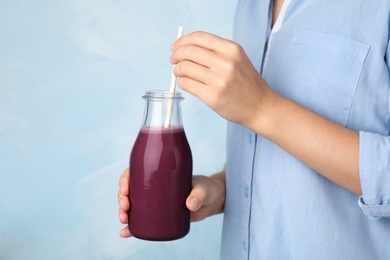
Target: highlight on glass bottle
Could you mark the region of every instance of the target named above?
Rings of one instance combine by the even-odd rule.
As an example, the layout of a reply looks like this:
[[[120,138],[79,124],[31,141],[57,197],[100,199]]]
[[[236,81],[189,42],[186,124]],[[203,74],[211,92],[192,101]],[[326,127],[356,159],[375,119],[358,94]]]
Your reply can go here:
[[[189,232],[190,224],[190,213],[185,204],[186,199],[190,192],[192,185],[192,156],[189,144],[186,137],[183,126],[180,102],[184,99],[179,92],[172,94],[162,91],[147,91],[143,97],[145,101],[144,115],[141,128],[132,150],[130,158],[130,195],[129,226],[131,234],[138,238],[157,241],[167,241],[182,238]],[[171,106],[172,110],[168,128],[166,125],[167,113]]]

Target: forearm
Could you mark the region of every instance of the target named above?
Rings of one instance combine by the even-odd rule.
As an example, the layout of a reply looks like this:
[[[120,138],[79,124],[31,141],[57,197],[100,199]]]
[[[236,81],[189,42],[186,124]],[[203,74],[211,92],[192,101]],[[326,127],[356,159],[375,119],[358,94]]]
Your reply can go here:
[[[270,140],[307,165],[325,177],[348,190],[358,195],[362,194],[359,173],[359,134],[356,132],[335,123],[311,111],[300,105],[278,95],[276,101],[268,108],[266,113],[260,116],[260,120],[253,120],[249,128]]]

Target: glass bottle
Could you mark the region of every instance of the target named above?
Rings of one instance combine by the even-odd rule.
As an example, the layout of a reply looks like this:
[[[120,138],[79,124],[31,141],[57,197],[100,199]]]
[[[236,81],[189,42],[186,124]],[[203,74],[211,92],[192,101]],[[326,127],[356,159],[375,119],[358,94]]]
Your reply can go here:
[[[183,127],[180,102],[184,99],[179,91],[173,94],[161,91],[147,91],[143,97],[145,101],[143,123],[133,147],[130,158],[130,187],[129,198],[130,202],[129,219],[129,228],[133,236],[141,239],[159,241],[175,240],[183,237],[189,232],[190,224],[190,213],[186,206],[185,201],[192,188],[192,154]],[[166,114],[171,108],[172,114],[170,121]]]

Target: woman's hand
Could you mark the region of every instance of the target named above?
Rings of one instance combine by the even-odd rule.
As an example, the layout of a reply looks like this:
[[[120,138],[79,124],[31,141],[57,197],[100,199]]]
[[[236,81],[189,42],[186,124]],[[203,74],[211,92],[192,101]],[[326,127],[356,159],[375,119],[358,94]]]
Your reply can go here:
[[[224,171],[221,172],[210,177],[204,176],[193,176],[193,188],[191,192],[186,201],[186,206],[191,212],[191,221],[194,222],[202,220],[210,216],[224,212],[225,192],[226,187],[225,182],[226,176]]]
[[[248,127],[254,122],[261,118],[261,112],[268,110],[268,105],[272,105],[275,101],[277,96],[271,89],[256,70],[240,45],[236,43],[205,32],[195,32],[184,36],[177,40],[171,47],[173,53],[170,59],[171,63],[176,65],[174,71],[175,75],[179,77],[178,83],[179,87],[199,98],[225,119]]]
[[[315,113],[295,102],[279,95],[272,90],[253,66],[241,46],[233,42],[205,32],[195,32],[184,36],[177,40],[171,47],[173,53],[170,59],[171,63],[176,64],[174,74],[180,78],[178,82],[179,87],[199,98],[220,115],[226,119],[244,126],[268,139],[325,177],[341,186],[358,195],[362,194],[359,173],[359,134]]]
[[[210,177],[202,176],[193,176],[193,188],[190,194],[186,200],[186,206],[191,212],[191,221],[193,222],[202,220],[215,214],[222,213],[223,211],[225,199],[225,171],[223,171]],[[119,202],[119,219],[122,224],[128,224],[128,212],[130,208],[130,203],[128,198],[129,190],[129,169],[127,168],[122,174],[119,181],[118,204]],[[128,226],[127,226],[120,231],[120,236],[125,238],[132,236]]]
[[[119,205],[119,219],[122,224],[128,224],[128,212],[130,208],[130,204],[128,196],[129,194],[129,183],[130,179],[129,178],[130,174],[129,172],[129,168],[127,168],[122,174],[119,181],[118,201]],[[125,238],[131,236],[130,230],[129,230],[128,226],[127,226],[120,231],[120,236]]]

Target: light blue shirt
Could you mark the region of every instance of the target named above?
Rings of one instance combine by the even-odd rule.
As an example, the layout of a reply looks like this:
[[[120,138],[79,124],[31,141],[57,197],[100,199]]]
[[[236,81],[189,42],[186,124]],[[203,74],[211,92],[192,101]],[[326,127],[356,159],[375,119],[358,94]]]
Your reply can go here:
[[[280,94],[342,125],[360,132],[360,173],[363,195],[359,197],[323,177],[268,140],[236,124],[228,123],[227,146],[227,188],[221,254],[223,259],[304,259],[390,259],[390,84],[389,69],[390,57],[389,40],[390,0],[286,0],[281,15],[271,32],[272,0],[241,0],[238,4],[235,26],[234,40],[242,45],[254,65],[273,89]]]

